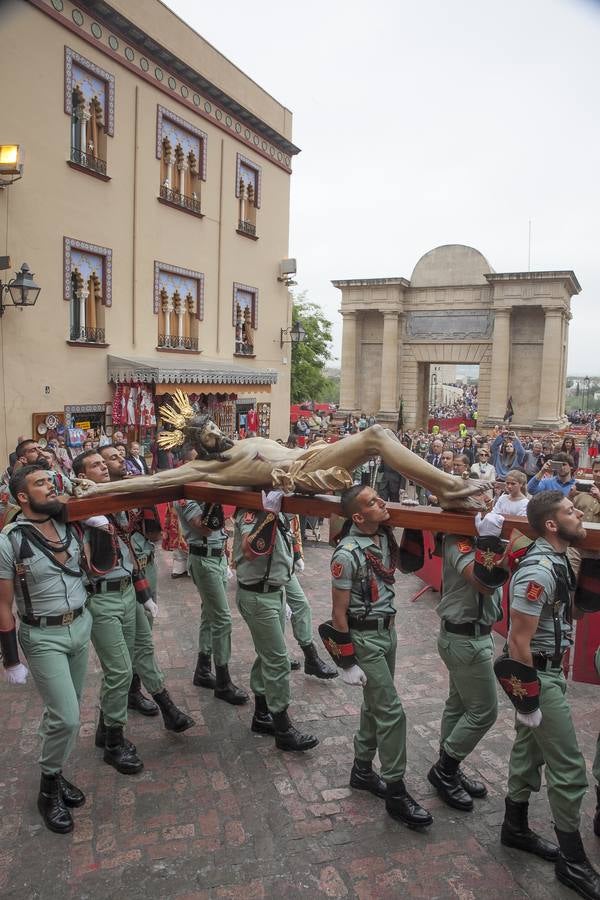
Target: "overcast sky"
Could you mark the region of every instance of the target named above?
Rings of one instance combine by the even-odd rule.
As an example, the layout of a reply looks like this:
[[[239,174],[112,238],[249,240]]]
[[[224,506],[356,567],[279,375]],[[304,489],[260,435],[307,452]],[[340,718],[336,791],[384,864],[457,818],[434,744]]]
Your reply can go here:
[[[528,221],[532,221],[532,270],[573,269],[583,290],[573,301],[568,373],[600,375],[600,226],[598,83],[600,72],[600,4],[589,0],[438,0],[305,0],[292,6],[271,0],[223,0],[219,3],[168,0],[166,4],[294,114],[293,140],[303,151],[293,160],[290,255],[298,258],[298,283],[334,323],[334,356],[339,356],[341,338],[340,293],[329,283],[336,278],[402,276],[409,278],[419,256],[438,245],[458,242],[478,248],[497,272],[528,270]]]

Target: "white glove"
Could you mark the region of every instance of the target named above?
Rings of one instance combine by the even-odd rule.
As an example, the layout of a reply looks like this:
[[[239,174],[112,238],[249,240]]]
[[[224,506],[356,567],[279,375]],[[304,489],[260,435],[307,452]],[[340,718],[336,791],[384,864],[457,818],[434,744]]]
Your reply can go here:
[[[480,536],[501,536],[502,529],[505,517],[498,513],[491,511],[482,517],[481,513],[477,513],[475,520],[475,524],[477,531]]]
[[[277,514],[281,511],[281,504],[284,496],[284,492],[278,489],[266,493],[263,489],[262,494],[262,504],[264,510]]]
[[[304,572],[305,568],[305,563],[304,558],[300,557],[296,560],[295,565],[295,569],[299,572]]]
[[[293,613],[291,608],[287,602],[286,603],[285,613],[287,621],[291,621],[291,620]]]
[[[25,684],[30,671],[24,664],[19,663],[11,667],[4,669],[4,676],[6,681],[10,684]]]
[[[106,516],[102,515],[93,516],[83,520],[83,524],[89,527],[100,528],[105,528],[109,525],[109,521]]]
[[[228,564],[227,569],[227,574],[226,576],[228,581],[234,578],[235,578],[235,572]]]
[[[358,665],[354,664],[350,668],[342,670],[342,679],[346,684],[356,686],[364,686],[367,682],[367,677],[363,670]]]
[[[531,728],[538,728],[542,721],[542,712],[539,708],[530,713],[526,713],[516,712],[516,718],[517,722]]]
[[[152,619],[156,618],[158,614],[158,606],[154,600],[150,598],[143,605],[149,618]]]

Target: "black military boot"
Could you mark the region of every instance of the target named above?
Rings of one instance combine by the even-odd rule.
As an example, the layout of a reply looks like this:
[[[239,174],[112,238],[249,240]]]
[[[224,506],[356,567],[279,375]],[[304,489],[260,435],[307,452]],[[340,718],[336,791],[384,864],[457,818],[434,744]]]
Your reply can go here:
[[[449,806],[464,811],[471,811],[473,807],[473,802],[471,797],[463,787],[458,777],[459,761],[448,755],[445,750],[441,750],[438,762],[433,765],[428,774],[428,780],[436,789],[441,799]]]
[[[594,834],[598,837],[600,837],[600,786],[596,784],[596,793],[597,801],[595,813],[593,821],[593,826]]]
[[[560,882],[566,885],[581,896],[590,900],[600,900],[600,876],[587,858],[579,831],[571,832],[565,832],[555,828],[559,844],[560,852],[555,864],[555,870],[556,876]]]
[[[429,812],[418,804],[406,790],[404,779],[387,783],[386,800],[386,810],[391,817],[402,822],[411,828],[427,827],[432,824],[433,818]]]
[[[39,811],[47,828],[58,833],[68,833],[73,830],[74,824],[70,811],[66,807],[61,789],[60,774],[48,774],[42,773],[37,803]]]
[[[63,777],[62,773],[58,773],[58,778],[60,783],[60,787],[65,805],[72,808],[77,808],[85,804],[85,796],[82,791]]]
[[[298,671],[301,669],[301,665],[299,661],[295,659],[290,658],[290,670],[293,671]]]
[[[104,749],[105,747],[107,726],[105,724],[102,710],[100,710],[98,724],[95,736],[95,746]],[[135,754],[136,752],[136,748],[134,744],[125,738],[124,741],[125,746]]]
[[[355,758],[351,772],[349,786],[355,789],[368,791],[377,797],[384,798],[387,796],[387,788],[385,782],[377,773],[373,771],[371,761],[360,760]]]
[[[164,725],[166,729],[177,733],[181,733],[195,725],[195,721],[175,705],[167,690],[163,688],[161,692],[156,693],[151,696],[158,706],[163,717]]]
[[[231,680],[227,665],[221,666],[215,665],[216,683],[214,694],[216,698],[221,699],[233,705],[242,705],[249,701],[249,697],[247,693],[233,684]]]
[[[104,755],[103,760],[112,766],[118,771],[123,774],[138,774],[143,768],[143,763],[131,745],[127,746],[124,738],[122,725],[106,726],[106,733]]]
[[[559,848],[553,843],[544,839],[531,830],[528,823],[528,802],[515,802],[506,796],[505,801],[505,816],[501,831],[501,843],[506,846],[522,850],[533,854],[550,861],[556,861],[559,854]]]
[[[140,678],[137,673],[133,673],[132,679],[128,695],[128,709],[137,711],[146,716],[156,716],[159,712],[157,705],[142,694]]]
[[[251,725],[251,730],[257,733],[275,736],[275,727],[273,718],[267,707],[266,699],[264,695],[255,695],[255,709]]]
[[[293,751],[300,752],[311,749],[318,745],[319,741],[317,737],[309,734],[303,734],[294,727],[286,710],[276,713],[272,713],[275,731],[275,742],[278,749],[285,751]]]
[[[319,657],[314,643],[301,647],[305,657],[304,670],[305,674],[313,675],[320,679],[332,679],[338,677],[337,669],[324,661]]]
[[[203,653],[198,653],[197,662],[193,677],[193,685],[200,686],[214,690],[216,683],[215,677],[211,670],[211,654]]]
[[[459,767],[457,773],[459,781],[464,789],[472,798],[481,799],[485,798],[488,793],[487,789],[484,783],[466,775],[463,771],[461,767]]]

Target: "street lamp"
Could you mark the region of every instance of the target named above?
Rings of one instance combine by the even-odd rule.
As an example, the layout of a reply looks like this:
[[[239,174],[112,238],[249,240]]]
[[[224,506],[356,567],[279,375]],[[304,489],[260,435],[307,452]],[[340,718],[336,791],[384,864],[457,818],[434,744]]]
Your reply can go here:
[[[590,379],[589,375],[584,378],[584,386],[585,408],[587,412],[589,409],[589,397]]]
[[[283,348],[284,344],[289,343],[293,345],[304,342],[307,336],[306,332],[302,325],[298,320],[288,329],[281,329],[280,336],[280,347]],[[284,335],[289,335],[290,340],[284,340]]]
[[[4,295],[8,294],[11,304],[18,308],[34,306],[38,298],[41,288],[34,282],[34,273],[31,272],[27,264],[23,263],[20,270],[16,274],[15,278],[5,284],[0,282],[0,318],[9,304],[4,304]]]

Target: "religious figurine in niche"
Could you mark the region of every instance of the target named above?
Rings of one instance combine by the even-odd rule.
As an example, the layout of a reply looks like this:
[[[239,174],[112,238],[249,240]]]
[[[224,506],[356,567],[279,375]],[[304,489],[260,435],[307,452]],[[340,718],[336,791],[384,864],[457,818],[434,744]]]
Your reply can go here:
[[[250,309],[247,307],[244,311],[242,330],[243,341],[245,350],[252,353],[254,344],[253,332],[251,322],[251,316]]]
[[[85,497],[109,493],[133,493],[198,481],[204,481],[221,486],[280,489],[287,493],[296,491],[310,494],[347,488],[352,484],[351,472],[371,457],[380,456],[386,464],[435,494],[441,507],[447,509],[484,509],[488,498],[482,495],[491,488],[487,483],[448,474],[426,462],[403,445],[391,430],[377,424],[333,444],[317,441],[307,449],[285,447],[273,440],[257,437],[235,442],[226,437],[208,415],[195,413],[186,395],[179,390],[174,393],[174,405],[167,404],[160,407],[161,418],[174,428],[157,436],[160,447],[166,450],[185,445],[196,450],[198,458],[176,469],[100,485],[82,478],[77,481],[75,489],[76,496]]]

